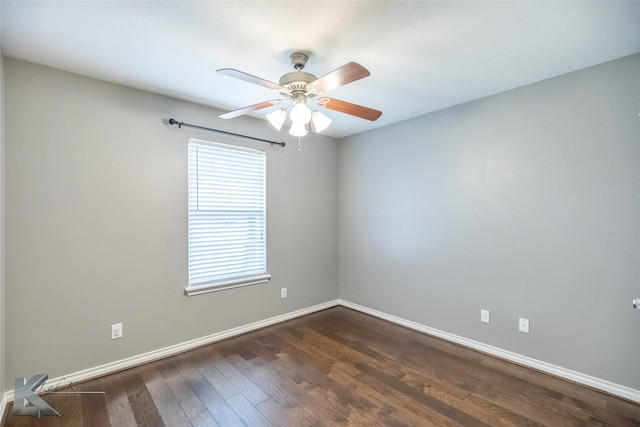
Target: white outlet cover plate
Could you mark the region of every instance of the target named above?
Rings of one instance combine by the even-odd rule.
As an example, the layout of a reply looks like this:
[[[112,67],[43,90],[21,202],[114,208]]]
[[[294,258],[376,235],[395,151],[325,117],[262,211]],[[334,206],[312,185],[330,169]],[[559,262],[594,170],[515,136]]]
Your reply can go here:
[[[481,309],[481,322],[488,323],[490,323],[490,315],[489,310],[487,310]]]
[[[115,324],[111,325],[111,340],[115,339],[122,338],[123,334],[123,327],[122,323],[117,323],[119,324]]]
[[[524,318],[519,318],[519,331],[525,333],[529,333],[529,320]]]

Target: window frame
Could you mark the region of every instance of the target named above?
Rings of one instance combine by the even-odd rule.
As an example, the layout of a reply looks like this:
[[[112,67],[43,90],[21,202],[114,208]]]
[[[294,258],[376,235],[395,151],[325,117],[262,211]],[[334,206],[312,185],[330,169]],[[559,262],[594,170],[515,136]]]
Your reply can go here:
[[[267,242],[267,206],[266,151],[252,148],[209,141],[193,138],[189,138],[187,148],[187,208],[188,212],[187,229],[188,254],[187,259],[188,274],[185,295],[190,296],[268,282],[272,276],[268,273]],[[233,274],[215,279],[192,281],[192,271],[193,265],[192,252],[193,242],[196,238],[196,232],[192,233],[192,219],[196,224],[198,215],[192,216],[192,212],[199,212],[206,211],[206,209],[192,209],[192,197],[196,198],[196,203],[200,204],[200,197],[198,190],[200,183],[198,172],[202,166],[198,162],[198,157],[192,159],[192,147],[203,147],[203,149],[220,149],[217,155],[221,155],[225,151],[247,154],[254,154],[263,158],[262,172],[263,176],[257,187],[262,193],[261,199],[262,203],[261,209],[263,223],[261,227],[262,247],[257,251],[261,253],[258,262],[260,272],[254,271],[247,274]],[[231,210],[227,207],[223,207],[224,213],[220,213],[218,217],[229,218]],[[238,209],[237,211],[245,210],[249,212],[256,209],[249,206],[245,209]],[[195,176],[196,187],[192,189],[194,172]],[[255,259],[250,257],[238,259]],[[253,237],[252,244],[257,240]]]

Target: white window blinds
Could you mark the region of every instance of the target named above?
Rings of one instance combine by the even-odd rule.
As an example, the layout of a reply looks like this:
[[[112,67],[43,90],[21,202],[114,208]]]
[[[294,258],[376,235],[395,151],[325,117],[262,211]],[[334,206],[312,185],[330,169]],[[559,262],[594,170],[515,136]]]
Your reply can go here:
[[[263,151],[190,139],[188,147],[189,261],[189,283],[186,294],[192,294],[263,282],[269,279],[266,268],[266,155]]]

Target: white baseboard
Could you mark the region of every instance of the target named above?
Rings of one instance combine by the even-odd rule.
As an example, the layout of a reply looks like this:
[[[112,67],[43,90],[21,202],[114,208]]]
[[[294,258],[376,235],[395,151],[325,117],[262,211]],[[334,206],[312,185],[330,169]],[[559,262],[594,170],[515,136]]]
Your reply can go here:
[[[8,397],[8,392],[3,394],[2,395],[0,401],[0,422],[1,424],[4,420],[4,419],[6,408],[9,402]]]
[[[391,315],[344,300],[339,300],[339,305],[359,311],[436,337],[488,354],[565,379],[635,402],[640,404],[640,390],[634,389],[584,374],[515,353],[442,331],[414,322]]]
[[[338,299],[263,320],[203,337],[153,351],[66,375],[58,378],[48,379],[43,385],[40,392],[68,386],[80,382],[103,376],[174,355],[209,344],[259,329],[288,320],[333,307],[339,304]],[[5,392],[0,403],[0,417],[4,414],[8,403],[14,400],[14,389]]]

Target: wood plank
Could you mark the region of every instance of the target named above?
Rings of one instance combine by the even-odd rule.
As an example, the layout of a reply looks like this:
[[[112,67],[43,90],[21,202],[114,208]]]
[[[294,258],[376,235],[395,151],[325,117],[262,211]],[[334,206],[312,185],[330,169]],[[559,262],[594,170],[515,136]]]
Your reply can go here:
[[[167,426],[190,426],[191,424],[171,390],[158,370],[155,363],[151,363],[142,366],[140,370],[141,375],[146,384],[150,394],[154,401],[160,415]]]
[[[153,399],[147,388],[146,384],[141,375],[139,369],[130,369],[120,373],[123,386],[126,392],[138,426],[155,426],[160,427],[165,425],[160,415]]]
[[[102,378],[102,384],[104,388],[110,424],[125,427],[137,425],[135,415],[132,409],[126,392],[122,384],[119,372]]]
[[[212,352],[209,356],[208,360],[233,384],[248,401],[255,405],[269,398],[264,392],[257,387],[232,365],[217,352]]]
[[[282,426],[313,425],[317,420],[307,423],[301,423],[299,419],[290,413],[284,405],[276,399],[270,398],[254,406],[265,418],[269,420],[272,425],[277,426]]]
[[[269,427],[273,425],[241,394],[228,398],[226,402],[242,420],[247,426],[258,427]]]
[[[225,400],[237,395],[241,392],[211,363],[210,363],[202,349],[199,349],[194,351],[192,360],[196,365],[197,368],[200,372],[209,382],[220,395]]]
[[[297,422],[293,425],[314,425],[323,420],[327,421],[334,421],[338,424],[346,424],[346,419],[337,416],[323,405],[317,404],[310,399],[303,384],[296,370],[289,369],[284,371],[278,368],[275,361],[268,365],[257,365],[248,362],[236,355],[228,358],[229,362],[254,382],[261,385],[261,388],[273,398],[277,400],[290,416]]]
[[[219,425],[195,392],[191,388],[187,382],[173,362],[173,358],[156,361],[159,371],[184,412],[189,421],[193,426],[218,427]]]
[[[477,419],[489,425],[496,426],[500,426],[537,427],[542,425],[535,421],[500,406],[484,398],[473,395],[470,395],[455,407],[461,410],[468,414],[472,414]]]
[[[102,384],[102,379],[98,378],[84,383],[81,386],[81,391],[86,391],[105,392],[105,393],[83,393],[81,396],[83,425],[89,427],[107,427],[111,425],[109,421],[108,409],[105,390]]]
[[[223,398],[219,395],[208,381],[189,360],[188,355],[182,354],[174,358],[175,363],[186,381],[204,405],[213,416],[217,423],[223,426],[243,426],[244,424],[231,408],[227,404]]]

